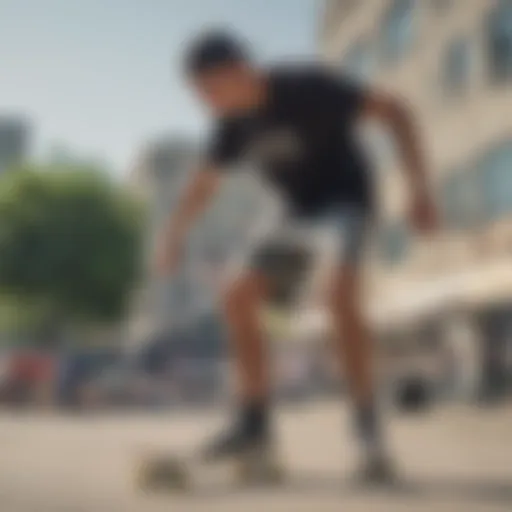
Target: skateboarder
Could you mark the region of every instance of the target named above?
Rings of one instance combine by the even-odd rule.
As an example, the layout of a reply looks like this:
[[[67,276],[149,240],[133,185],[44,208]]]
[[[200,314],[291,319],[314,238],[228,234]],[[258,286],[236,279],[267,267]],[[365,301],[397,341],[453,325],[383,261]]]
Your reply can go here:
[[[435,228],[436,216],[427,181],[425,163],[411,115],[402,102],[359,85],[318,65],[286,64],[267,69],[256,64],[245,44],[230,34],[220,31],[202,35],[188,47],[184,60],[185,73],[192,87],[212,113],[214,124],[202,166],[198,169],[159,239],[155,264],[161,275],[167,275],[176,269],[189,229],[214,195],[224,176],[242,161],[250,161],[279,193],[286,208],[285,220],[296,225],[335,225],[339,252],[327,296],[334,327],[337,355],[346,375],[353,404],[355,429],[363,451],[362,475],[372,480],[388,476],[389,465],[376,404],[375,386],[372,377],[372,341],[361,311],[361,262],[374,210],[372,171],[363,148],[358,145],[356,130],[359,121],[371,118],[384,123],[394,136],[402,161],[410,199],[410,219],[414,227],[425,232]],[[261,248],[255,247],[243,269],[225,290],[222,302],[237,370],[239,399],[236,422],[205,448],[211,458],[235,457],[251,450],[269,447],[272,440],[269,413],[269,376],[266,347],[258,314],[260,306],[268,297],[267,262]]]

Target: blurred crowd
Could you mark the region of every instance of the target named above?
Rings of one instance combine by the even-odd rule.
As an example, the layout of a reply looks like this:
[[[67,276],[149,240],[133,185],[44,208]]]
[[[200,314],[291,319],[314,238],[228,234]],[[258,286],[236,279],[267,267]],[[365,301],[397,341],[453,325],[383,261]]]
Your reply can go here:
[[[230,362],[224,353],[211,357],[195,357],[185,351],[172,353],[163,349],[174,345],[167,340],[159,340],[161,345],[151,344],[131,353],[119,346],[111,348],[83,348],[70,351],[43,349],[5,349],[0,355],[0,406],[5,407],[35,407],[80,410],[105,410],[122,407],[149,409],[214,406],[228,403],[233,392]],[[377,367],[382,397],[385,402],[399,408],[423,408],[429,405],[449,400],[477,404],[506,400],[512,397],[512,336],[497,319],[486,318],[482,322],[478,336],[466,326],[453,326],[449,333],[435,328],[441,324],[417,325],[415,329],[396,329],[380,336],[377,348]],[[298,403],[343,394],[343,378],[331,356],[329,344],[323,340],[311,339],[304,343],[287,343],[277,346],[274,361],[275,400]],[[203,343],[214,342],[204,335]]]

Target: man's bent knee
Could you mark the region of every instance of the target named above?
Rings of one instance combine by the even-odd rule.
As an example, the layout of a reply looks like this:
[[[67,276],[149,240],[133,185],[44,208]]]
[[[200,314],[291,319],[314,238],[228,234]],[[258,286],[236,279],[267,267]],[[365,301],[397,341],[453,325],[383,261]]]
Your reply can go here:
[[[249,272],[241,275],[232,280],[228,285],[223,295],[223,302],[224,308],[227,314],[233,313],[234,314],[249,307],[258,307],[260,302],[264,299],[265,291],[264,283],[262,277],[255,273]]]
[[[361,301],[361,281],[358,268],[344,267],[335,272],[333,276],[330,284],[328,297],[331,308],[337,308],[341,312],[355,310],[359,309]]]

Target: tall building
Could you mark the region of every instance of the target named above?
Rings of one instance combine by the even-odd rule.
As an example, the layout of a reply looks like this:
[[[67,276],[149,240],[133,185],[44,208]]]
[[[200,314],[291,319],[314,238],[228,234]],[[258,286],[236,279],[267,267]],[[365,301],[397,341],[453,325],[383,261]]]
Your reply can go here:
[[[27,154],[29,147],[29,127],[24,118],[12,116],[4,116],[0,115],[0,174],[10,167],[23,159]]]
[[[382,221],[377,252],[372,265],[373,296],[381,309],[395,297],[411,307],[421,297],[448,295],[456,288],[455,283],[474,284],[473,289],[495,286],[487,293],[512,295],[510,257],[512,249],[512,0],[327,0],[323,5],[320,38],[321,52],[329,64],[352,75],[355,80],[377,85],[406,99],[413,107],[423,139],[444,224],[443,234],[424,242],[409,231],[404,214],[406,207],[405,181],[399,171],[399,163],[387,138],[381,136],[376,156],[380,184]]]

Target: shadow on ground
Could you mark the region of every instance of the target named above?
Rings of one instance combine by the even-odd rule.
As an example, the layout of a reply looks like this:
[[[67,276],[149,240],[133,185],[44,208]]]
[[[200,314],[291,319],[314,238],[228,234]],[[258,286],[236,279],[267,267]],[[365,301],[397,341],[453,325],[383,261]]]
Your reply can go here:
[[[439,476],[434,479],[417,480],[413,479],[405,479],[391,485],[375,487],[362,486],[356,482],[344,481],[338,477],[332,475],[312,474],[302,474],[284,483],[278,485],[274,488],[264,487],[251,487],[241,488],[237,486],[209,486],[197,485],[191,493],[190,497],[202,500],[207,500],[226,497],[245,492],[256,493],[260,492],[268,497],[274,493],[282,495],[287,494],[311,496],[349,497],[354,498],[375,494],[395,500],[405,499],[409,501],[413,500],[448,499],[475,504],[476,503],[492,505],[509,505],[512,511],[512,481],[472,479],[467,479]]]

